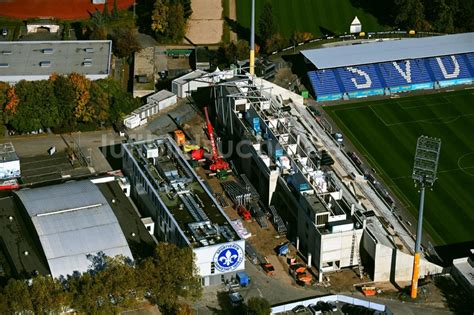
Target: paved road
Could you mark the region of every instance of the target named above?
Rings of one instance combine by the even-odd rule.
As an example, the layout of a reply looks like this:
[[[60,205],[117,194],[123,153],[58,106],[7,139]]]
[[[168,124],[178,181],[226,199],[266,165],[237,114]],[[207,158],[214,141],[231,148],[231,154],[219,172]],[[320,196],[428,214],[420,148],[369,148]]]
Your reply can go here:
[[[310,133],[322,142],[335,159],[335,169],[337,170],[339,166],[346,174],[339,174],[344,177],[352,173],[356,174],[360,174],[360,173],[344,154],[335,142],[322,128],[308,111],[306,107],[302,105],[294,105],[303,118],[304,124]],[[414,240],[409,233],[394,215],[390,209],[367,183],[360,183],[358,186],[373,206],[374,210],[388,220],[407,248],[412,252],[414,252]]]

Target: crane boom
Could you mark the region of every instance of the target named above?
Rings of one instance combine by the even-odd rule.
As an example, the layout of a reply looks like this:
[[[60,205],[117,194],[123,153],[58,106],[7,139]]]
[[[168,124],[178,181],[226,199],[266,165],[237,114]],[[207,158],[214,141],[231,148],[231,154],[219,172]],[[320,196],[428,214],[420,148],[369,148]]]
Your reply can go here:
[[[204,109],[206,120],[207,128],[209,136],[211,142],[212,152],[213,157],[212,158],[214,162],[218,160],[218,153],[217,148],[215,143],[213,126],[212,125],[210,121],[207,107],[204,107]]]

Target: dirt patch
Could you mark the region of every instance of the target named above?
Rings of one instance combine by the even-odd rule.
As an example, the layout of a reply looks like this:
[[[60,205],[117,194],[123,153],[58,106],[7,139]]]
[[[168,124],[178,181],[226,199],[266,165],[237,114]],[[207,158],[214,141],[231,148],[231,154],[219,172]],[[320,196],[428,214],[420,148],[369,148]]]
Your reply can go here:
[[[193,44],[212,44],[219,43],[221,40],[223,32],[222,7],[221,0],[193,0],[191,4],[193,12],[188,22],[188,30],[186,36]]]

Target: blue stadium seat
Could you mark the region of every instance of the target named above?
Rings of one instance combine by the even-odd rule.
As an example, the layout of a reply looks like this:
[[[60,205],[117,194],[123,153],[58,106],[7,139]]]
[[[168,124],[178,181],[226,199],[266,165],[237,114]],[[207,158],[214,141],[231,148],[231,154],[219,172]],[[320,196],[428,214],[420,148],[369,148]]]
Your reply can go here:
[[[387,87],[393,87],[406,85],[413,84],[431,82],[431,79],[427,70],[422,60],[418,59],[413,60],[381,63],[378,66],[382,75],[385,80]]]
[[[378,76],[374,65],[358,65],[358,66],[339,68],[335,70],[339,76],[344,86],[345,91],[348,92],[371,89],[377,89],[384,88]]]
[[[455,79],[468,78],[472,77],[468,67],[465,62],[465,58],[460,55],[453,55],[451,56],[445,56],[437,58],[428,58],[427,62],[432,70],[436,81],[441,81]]]
[[[463,56],[466,62],[466,66],[469,68],[471,75],[471,77],[474,77],[474,53],[470,53],[466,54],[463,54]]]
[[[340,93],[344,92],[340,88],[336,79],[334,71],[330,69],[326,70],[322,70],[312,71],[308,72],[308,75],[314,91],[315,91],[316,95],[327,95]]]

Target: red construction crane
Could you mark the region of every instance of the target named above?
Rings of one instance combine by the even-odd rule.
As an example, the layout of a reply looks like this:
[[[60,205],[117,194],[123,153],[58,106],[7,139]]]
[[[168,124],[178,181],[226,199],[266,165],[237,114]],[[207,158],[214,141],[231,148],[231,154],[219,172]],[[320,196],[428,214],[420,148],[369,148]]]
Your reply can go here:
[[[213,127],[210,121],[207,107],[204,107],[204,109],[206,120],[207,128],[212,149],[212,163],[209,168],[212,171],[226,171],[229,169],[229,165],[226,161],[219,157],[217,148],[214,137],[214,132]]]

